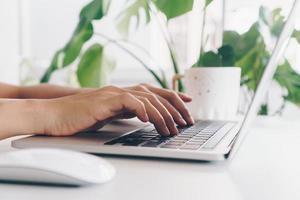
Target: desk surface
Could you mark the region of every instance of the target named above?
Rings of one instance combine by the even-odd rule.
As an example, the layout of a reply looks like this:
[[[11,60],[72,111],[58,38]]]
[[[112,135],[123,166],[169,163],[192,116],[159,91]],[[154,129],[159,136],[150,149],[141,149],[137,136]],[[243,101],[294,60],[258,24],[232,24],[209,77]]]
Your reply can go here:
[[[300,124],[298,118],[294,121],[275,118],[259,118],[252,129],[232,162],[212,163],[204,163],[149,159],[119,158],[106,157],[117,168],[117,175],[112,181],[106,184],[96,186],[77,188],[70,188],[24,185],[0,184],[0,198],[4,200],[9,200],[14,199],[23,200],[27,199],[34,200],[56,200],[65,199],[76,200],[103,199],[107,200],[114,199],[127,199],[131,200],[140,199],[170,199],[175,200],[196,199],[207,200],[225,199],[236,200],[245,199],[249,200],[260,199],[266,200],[287,199],[300,199]],[[0,142],[0,152],[12,150],[9,146],[9,140]]]

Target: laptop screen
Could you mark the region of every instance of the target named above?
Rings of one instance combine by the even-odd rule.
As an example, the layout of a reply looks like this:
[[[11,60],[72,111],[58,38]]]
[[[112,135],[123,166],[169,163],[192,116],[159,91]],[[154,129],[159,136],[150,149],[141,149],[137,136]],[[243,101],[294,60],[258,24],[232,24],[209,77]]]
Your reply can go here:
[[[298,0],[289,3],[281,1],[282,5],[271,9],[266,7],[260,6],[258,12],[259,16],[257,21],[244,33],[240,34],[241,41],[237,47],[237,50],[242,51],[247,48],[246,54],[243,55],[238,63],[242,69],[242,77],[241,86],[242,84],[241,105],[239,111],[244,117],[244,122],[237,139],[240,139],[241,132],[245,132],[253,119],[257,112],[261,115],[272,115],[282,112],[284,106],[287,101],[294,103],[299,104],[299,98],[296,93],[299,89],[299,75],[295,66],[297,66],[295,59],[288,54],[290,50],[295,51],[296,47],[300,42],[299,33],[296,29],[295,20],[297,13],[296,11],[299,6]]]
[[[239,113],[243,115],[247,112],[256,90],[278,40],[293,5],[294,0],[280,1],[272,0],[272,2],[268,0],[248,1],[229,0],[227,3],[225,29],[223,40],[223,45],[229,45],[233,48],[235,55],[235,64],[242,69],[241,85],[242,85],[240,100]],[[296,64],[294,49],[299,48],[300,36],[296,37],[296,31],[294,37],[291,41],[286,53],[281,56],[278,68],[275,74],[269,90],[263,100],[258,112],[262,115],[273,115],[282,112],[286,101],[297,103],[297,99],[294,99],[293,88],[293,84],[295,80],[288,78],[294,78],[293,74],[297,72],[300,63]]]

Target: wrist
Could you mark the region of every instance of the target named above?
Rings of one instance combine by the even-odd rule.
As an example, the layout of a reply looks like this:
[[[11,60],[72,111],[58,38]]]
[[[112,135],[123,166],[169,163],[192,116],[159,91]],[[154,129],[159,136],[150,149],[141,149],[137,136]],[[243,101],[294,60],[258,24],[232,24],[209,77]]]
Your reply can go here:
[[[23,134],[22,132],[21,135],[28,134],[44,134],[44,128],[46,123],[47,117],[49,113],[47,111],[48,100],[38,99],[24,99],[22,103],[22,105],[20,105],[22,113],[22,118],[26,118],[24,126],[25,130]]]
[[[0,136],[3,135],[7,137],[14,136],[32,134],[43,134],[44,132],[43,128],[45,123],[44,122],[47,114],[45,111],[44,104],[43,100],[25,100],[8,99],[0,101]]]

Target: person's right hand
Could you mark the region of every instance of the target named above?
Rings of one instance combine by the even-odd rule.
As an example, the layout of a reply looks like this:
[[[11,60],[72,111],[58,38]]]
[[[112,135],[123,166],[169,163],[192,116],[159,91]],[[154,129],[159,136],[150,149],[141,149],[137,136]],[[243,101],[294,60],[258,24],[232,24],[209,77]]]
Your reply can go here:
[[[73,95],[55,99],[43,100],[42,112],[45,112],[47,117],[43,119],[42,128],[42,134],[54,136],[68,136],[82,131],[100,128],[108,122],[117,118],[129,118],[137,116],[141,121],[153,123],[155,127],[160,134],[166,136],[171,135],[175,135],[179,132],[176,127],[176,123],[181,126],[194,123],[192,118],[184,103],[191,101],[191,98],[181,93],[176,93],[170,90],[161,89],[148,85],[140,85],[127,88],[121,88],[110,86],[99,89],[91,90]]]

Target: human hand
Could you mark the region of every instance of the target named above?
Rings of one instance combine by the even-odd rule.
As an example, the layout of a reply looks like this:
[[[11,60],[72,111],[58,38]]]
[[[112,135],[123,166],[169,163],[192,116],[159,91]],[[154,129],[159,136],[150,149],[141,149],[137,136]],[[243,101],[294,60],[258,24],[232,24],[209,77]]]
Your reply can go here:
[[[165,136],[172,135],[176,135],[178,132],[176,125],[182,126],[194,124],[194,122],[189,112],[184,103],[191,101],[191,98],[184,94],[171,91],[171,90],[162,89],[149,85],[144,84],[136,86],[123,88],[111,86],[105,87],[101,89],[96,89],[69,96],[54,99],[44,100],[43,107],[48,115],[44,122],[42,133],[54,136],[64,136],[71,135],[78,132],[93,129],[98,129],[110,121],[117,118],[128,118],[137,116],[140,121],[153,123],[155,127],[160,134]]]

